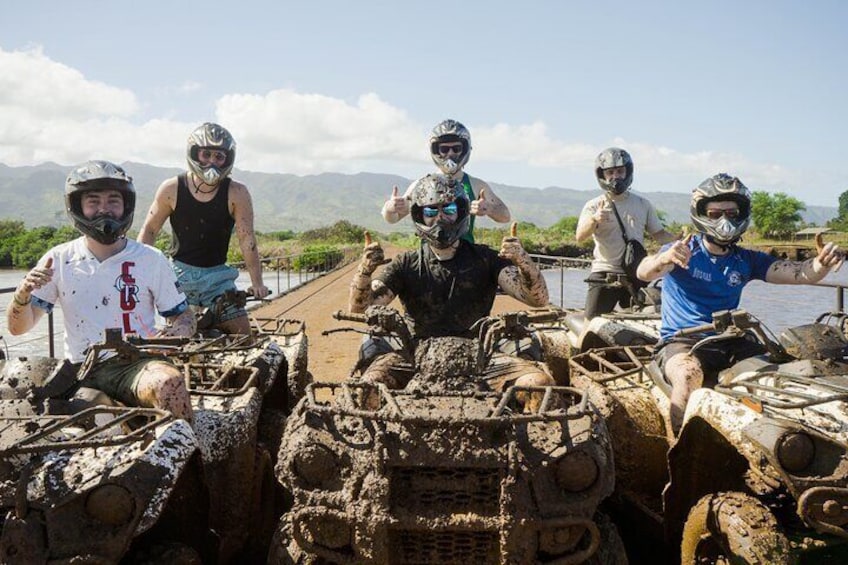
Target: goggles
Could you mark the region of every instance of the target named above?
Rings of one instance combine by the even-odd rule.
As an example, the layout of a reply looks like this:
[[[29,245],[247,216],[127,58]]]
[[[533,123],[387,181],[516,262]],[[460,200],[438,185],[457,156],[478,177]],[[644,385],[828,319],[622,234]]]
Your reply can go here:
[[[712,220],[718,220],[723,216],[729,219],[737,219],[740,215],[740,210],[737,208],[730,209],[709,209],[705,211],[707,217]]]
[[[440,211],[446,215],[456,215],[458,212],[458,208],[456,203],[452,203],[442,206],[426,206],[422,208],[423,216],[426,218],[433,218],[437,217]]]
[[[451,143],[449,144],[439,144],[437,148],[440,155],[444,156],[450,154],[450,153],[461,154],[463,149],[463,143]]]

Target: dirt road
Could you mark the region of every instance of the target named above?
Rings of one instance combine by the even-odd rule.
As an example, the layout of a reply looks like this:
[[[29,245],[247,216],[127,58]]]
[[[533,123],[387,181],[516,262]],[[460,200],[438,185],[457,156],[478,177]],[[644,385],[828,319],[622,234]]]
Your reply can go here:
[[[355,263],[309,282],[300,288],[253,311],[258,316],[276,316],[304,320],[309,342],[309,368],[315,380],[338,382],[347,377],[357,358],[359,345],[363,335],[353,332],[334,333],[328,336],[321,335],[324,330],[347,326],[351,324],[334,320],[331,315],[338,310],[347,310],[349,285],[356,267]],[[508,296],[498,296],[495,302],[494,312],[527,309],[524,305]],[[390,258],[402,250],[385,245],[386,256]],[[392,305],[401,308],[397,299]]]

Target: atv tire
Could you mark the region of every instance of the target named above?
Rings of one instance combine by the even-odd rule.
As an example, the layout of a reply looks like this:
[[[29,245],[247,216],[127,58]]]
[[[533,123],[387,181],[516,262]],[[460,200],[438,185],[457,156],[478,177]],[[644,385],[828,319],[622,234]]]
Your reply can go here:
[[[754,497],[740,492],[724,492],[705,496],[691,509],[684,527],[681,546],[681,565],[708,563],[738,563],[784,565],[796,563],[796,559],[792,556],[789,543],[771,512]]]

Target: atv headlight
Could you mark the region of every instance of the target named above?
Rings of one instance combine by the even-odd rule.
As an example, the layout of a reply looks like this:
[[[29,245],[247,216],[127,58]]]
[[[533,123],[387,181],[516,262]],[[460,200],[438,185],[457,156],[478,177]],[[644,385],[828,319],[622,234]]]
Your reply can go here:
[[[324,445],[312,443],[304,446],[293,458],[293,465],[296,475],[302,479],[307,486],[314,488],[322,487],[339,475],[339,466],[336,455]]]
[[[814,461],[815,455],[815,444],[812,438],[808,434],[801,432],[790,432],[780,437],[776,442],[775,451],[779,462],[789,472],[796,473],[804,470]]]
[[[106,484],[93,489],[88,495],[85,502],[85,509],[88,515],[102,523],[113,527],[127,524],[135,514],[135,501],[131,493],[122,486],[114,484]]]
[[[560,488],[573,493],[580,492],[588,489],[594,485],[598,478],[599,474],[599,468],[597,463],[591,455],[582,451],[577,451],[565,454],[557,463],[554,470],[556,482]]]
[[[313,516],[305,520],[302,524],[303,533],[317,545],[332,549],[339,549],[344,547],[350,545],[352,538],[350,525],[339,518],[327,515],[329,516]]]

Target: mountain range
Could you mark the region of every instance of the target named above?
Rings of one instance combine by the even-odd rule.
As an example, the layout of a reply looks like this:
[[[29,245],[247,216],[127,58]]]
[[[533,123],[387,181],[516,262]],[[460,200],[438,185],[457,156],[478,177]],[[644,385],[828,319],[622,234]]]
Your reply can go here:
[[[232,177],[248,185],[253,200],[256,230],[263,232],[286,230],[300,231],[325,226],[344,220],[377,231],[411,231],[411,223],[405,220],[393,225],[385,223],[380,215],[380,208],[396,184],[402,193],[412,180],[400,176],[374,173],[343,174],[331,173],[303,176],[235,170]],[[0,197],[4,203],[0,219],[23,220],[28,228],[40,226],[59,226],[67,223],[64,207],[64,180],[71,167],[52,163],[44,163],[36,166],[12,167],[0,164]],[[495,192],[508,205],[515,220],[530,222],[540,227],[547,227],[567,216],[578,216],[585,202],[598,194],[600,189],[583,190],[555,187],[538,188],[513,186],[489,182]],[[164,168],[146,164],[128,162],[121,164],[133,178],[137,193],[137,206],[133,229],[138,230],[159,184],[165,179],[183,171],[178,168]],[[689,222],[689,193],[636,191],[651,200],[668,221]],[[808,206],[801,216],[807,224],[822,225],[839,214],[836,207]],[[478,225],[489,227],[496,225],[485,217]]]

